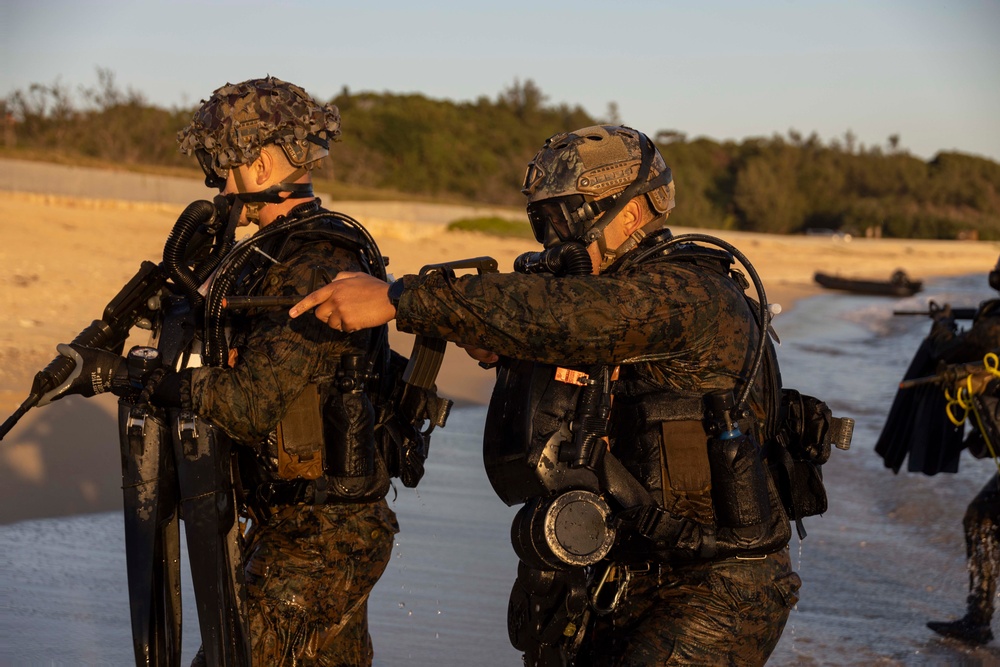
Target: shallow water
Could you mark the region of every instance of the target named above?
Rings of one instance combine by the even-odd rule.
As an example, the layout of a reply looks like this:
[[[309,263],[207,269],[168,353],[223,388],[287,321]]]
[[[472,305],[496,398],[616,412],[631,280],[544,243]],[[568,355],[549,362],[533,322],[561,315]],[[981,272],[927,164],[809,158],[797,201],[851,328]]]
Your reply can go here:
[[[973,650],[939,639],[923,626],[927,620],[952,618],[962,613],[967,583],[960,521],[966,505],[992,473],[992,463],[964,458],[958,475],[892,474],[872,451],[897,383],[930,323],[926,318],[892,316],[893,308],[925,309],[928,299],[966,307],[990,296],[983,276],[936,281],[919,297],[903,300],[830,294],[798,302],[794,311],[778,316],[775,325],[782,342],[778,350],[785,385],[827,400],[836,414],[857,419],[853,448],[848,452],[835,451],[825,470],[831,511],[805,521],[809,537],[792,543],[792,561],[804,580],[801,598],[769,665],[1000,665],[1000,649],[991,646]],[[497,500],[482,469],[480,446],[484,408],[456,409],[447,428],[434,434],[431,457],[419,492],[401,487],[392,503],[402,527],[390,566],[369,601],[371,625],[379,667],[399,665],[454,667],[476,664],[514,667],[521,662],[506,637],[506,603],[517,563],[509,542],[509,527],[515,511]],[[0,664],[130,664],[132,659],[125,580],[121,517],[116,512],[30,521],[0,527]],[[185,661],[198,646],[192,594],[185,580]]]

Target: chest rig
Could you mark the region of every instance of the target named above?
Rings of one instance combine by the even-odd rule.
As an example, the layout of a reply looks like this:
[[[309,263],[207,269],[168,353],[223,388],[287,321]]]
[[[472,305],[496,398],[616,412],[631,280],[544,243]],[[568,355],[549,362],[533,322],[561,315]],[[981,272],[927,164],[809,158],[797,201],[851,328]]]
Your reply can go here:
[[[376,429],[388,398],[385,383],[389,381],[390,352],[385,326],[371,331],[366,348],[349,349],[337,359],[326,362],[288,407],[274,431],[257,447],[240,449],[240,470],[248,496],[248,504],[266,516],[274,505],[367,502],[383,497],[390,485],[390,471],[376,445]],[[267,315],[253,305],[248,312],[228,313],[228,319],[218,306],[226,297],[247,296],[263,299],[286,296],[277,292],[289,287],[281,274],[284,263],[309,244],[325,243],[354,253],[365,272],[385,280],[385,262],[366,230],[347,216],[325,211],[309,213],[307,203],[292,211],[300,215],[273,223],[235,250],[233,259],[217,276],[206,300],[206,354],[216,362],[229,356],[229,346],[240,347],[249,329],[249,317]],[[328,282],[334,277],[314,268],[310,290]],[[232,334],[225,336],[223,322],[229,324]]]

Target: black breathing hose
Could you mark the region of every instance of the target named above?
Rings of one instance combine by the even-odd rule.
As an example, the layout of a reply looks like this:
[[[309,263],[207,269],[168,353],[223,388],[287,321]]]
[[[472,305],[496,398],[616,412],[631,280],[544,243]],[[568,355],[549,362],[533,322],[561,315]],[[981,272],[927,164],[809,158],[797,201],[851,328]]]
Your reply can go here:
[[[745,384],[735,404],[736,412],[743,410],[753,384],[762,364],[766,349],[771,316],[763,285],[756,271],[745,255],[732,245],[714,236],[695,233],[690,233],[673,237],[660,243],[656,243],[631,257],[621,267],[629,266],[640,262],[655,254],[662,253],[679,244],[685,243],[698,242],[714,245],[728,252],[738,260],[747,271],[758,295],[758,323],[761,333]]]
[[[582,243],[574,242],[567,242],[539,252],[530,252],[524,253],[515,259],[513,267],[515,272],[526,274],[541,273],[549,273],[556,276],[579,275],[585,275],[593,273],[593,263],[587,248]]]
[[[216,215],[217,209],[213,203],[205,200],[197,200],[188,205],[180,215],[165,243],[163,253],[163,265],[169,276],[191,301],[192,310],[195,310],[201,306],[204,300],[198,289],[205,279],[188,267],[186,259],[191,251],[191,242],[196,232],[204,225],[209,225]]]

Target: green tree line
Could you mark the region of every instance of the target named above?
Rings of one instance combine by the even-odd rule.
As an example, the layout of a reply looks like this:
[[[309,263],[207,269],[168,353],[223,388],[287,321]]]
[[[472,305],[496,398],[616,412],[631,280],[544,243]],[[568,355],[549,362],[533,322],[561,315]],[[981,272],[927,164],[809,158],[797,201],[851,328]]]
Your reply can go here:
[[[799,132],[727,142],[687,137],[680,131],[638,127],[652,135],[674,173],[677,189],[676,225],[793,234],[816,226],[858,234],[873,230],[890,237],[1000,239],[1000,163],[958,152],[943,152],[925,162],[899,146],[899,136],[890,136],[885,146],[859,146],[850,130],[840,139],[824,143],[813,134],[805,139]],[[520,186],[526,165],[545,138],[555,133],[613,119],[594,118],[578,105],[552,104],[532,80],[516,81],[492,99],[484,96],[472,102],[439,101],[422,95],[342,91],[331,100],[341,109],[344,137],[317,176],[321,187],[343,196],[388,197],[400,196],[521,206]],[[192,160],[176,151],[175,135],[189,120],[195,107],[165,109],[149,104],[139,91],[119,87],[111,70],[99,69],[97,85],[73,90],[58,81],[11,92],[3,102],[5,155],[164,170],[192,170]]]

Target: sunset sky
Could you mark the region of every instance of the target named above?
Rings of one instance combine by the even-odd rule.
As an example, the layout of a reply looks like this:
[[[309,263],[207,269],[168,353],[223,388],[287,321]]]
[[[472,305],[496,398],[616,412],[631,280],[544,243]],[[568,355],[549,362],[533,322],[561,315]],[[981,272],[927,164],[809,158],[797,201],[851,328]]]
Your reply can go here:
[[[36,83],[60,82],[73,90],[97,84],[97,67],[113,71],[119,86],[141,92],[150,103],[165,107],[191,107],[222,84],[271,74],[299,84],[324,101],[347,86],[349,90],[423,94],[432,98],[471,102],[482,96],[492,99],[517,80],[532,79],[552,103],[580,104],[594,117],[608,119],[612,102],[621,121],[651,134],[666,129],[721,140],[815,132],[825,143],[851,132],[858,144],[886,146],[889,135],[899,134],[901,147],[925,159],[944,149],[1000,158],[1000,0],[890,0],[852,1],[622,0],[617,2],[518,0],[486,3],[473,0],[383,0],[379,2],[166,0],[4,0],[0,5],[0,96]]]

